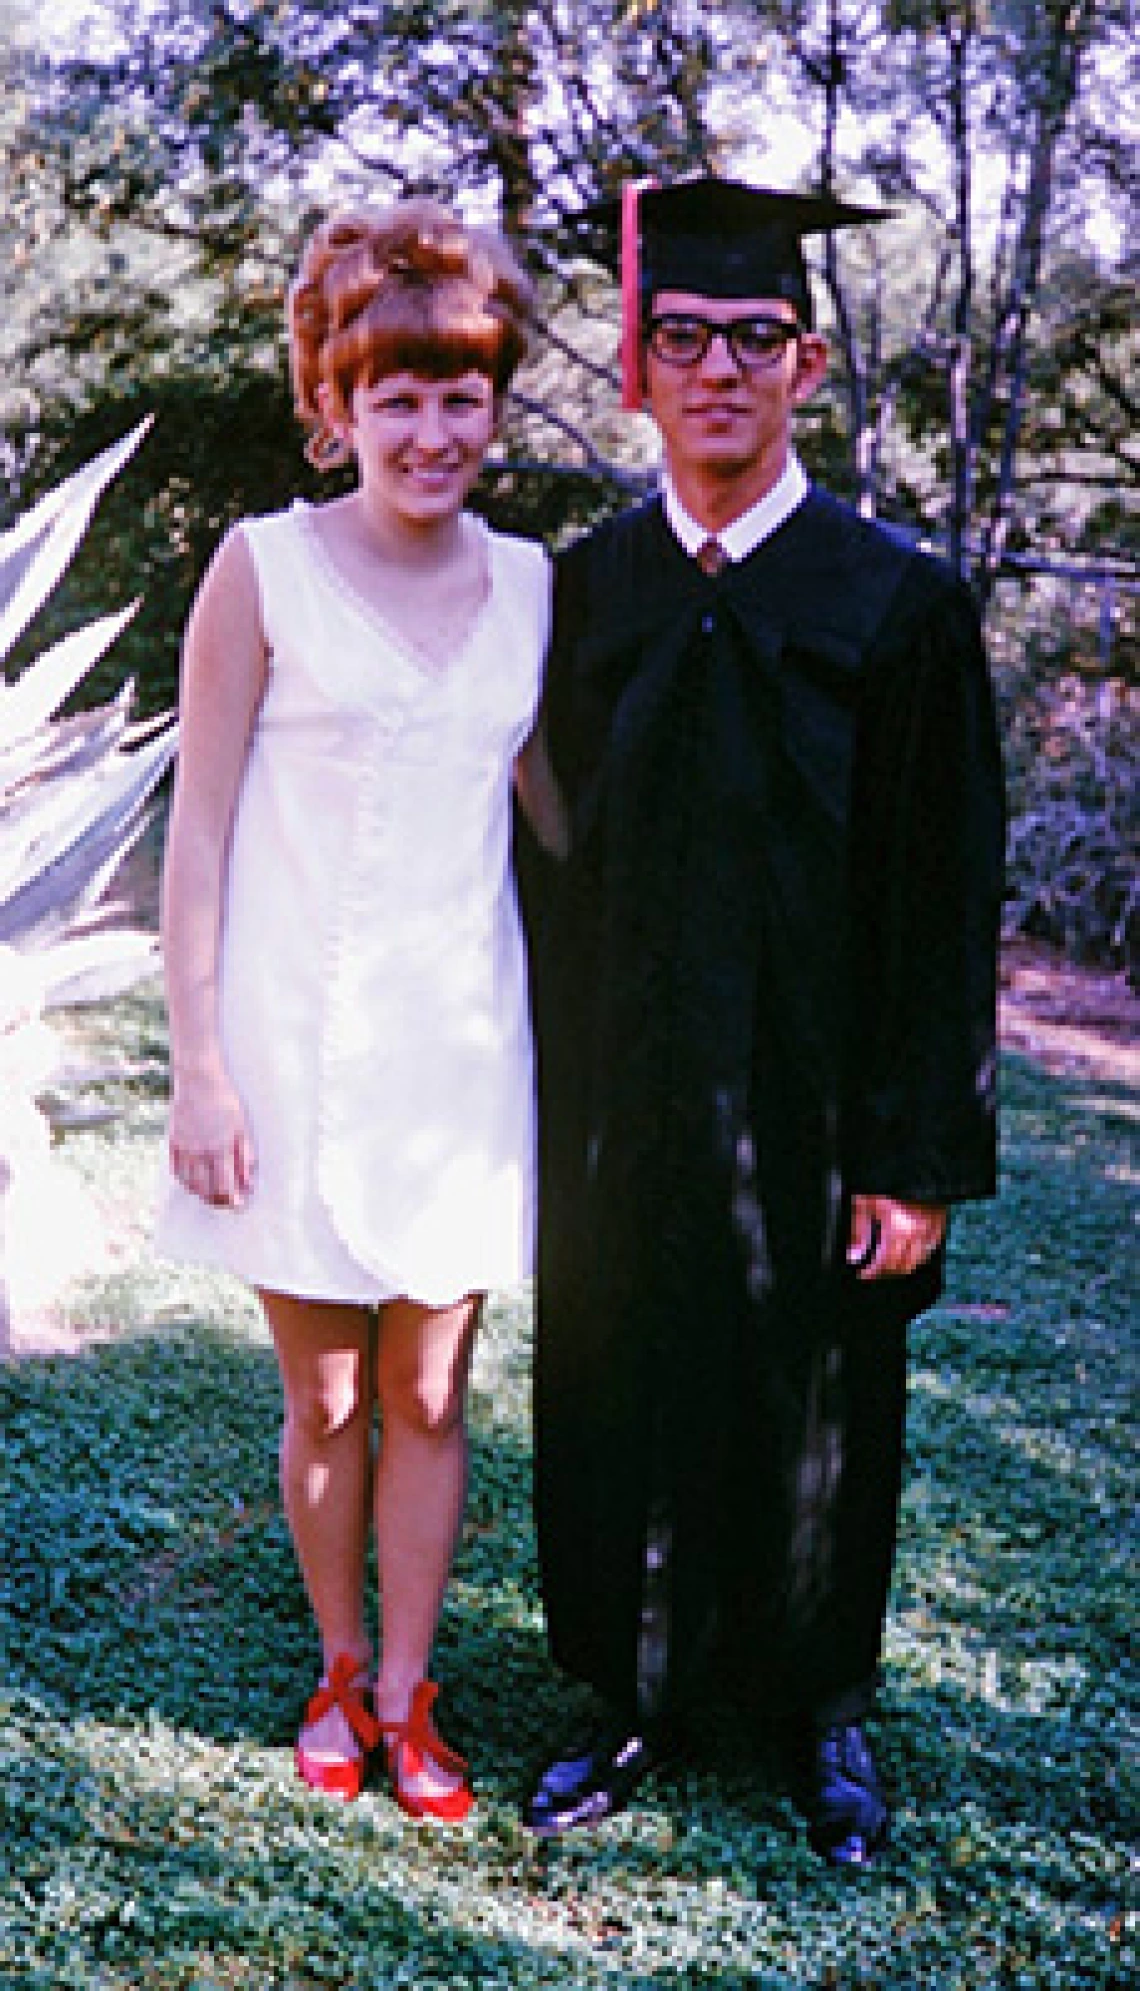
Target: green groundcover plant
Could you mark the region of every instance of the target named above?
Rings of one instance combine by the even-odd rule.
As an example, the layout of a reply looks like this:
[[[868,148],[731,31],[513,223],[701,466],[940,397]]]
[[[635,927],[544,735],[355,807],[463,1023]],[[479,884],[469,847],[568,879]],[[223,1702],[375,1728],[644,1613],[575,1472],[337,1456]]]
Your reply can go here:
[[[405,1821],[379,1782],[343,1809],[300,1786],[291,1766],[291,1739],[317,1654],[276,1491],[279,1383],[254,1303],[223,1279],[161,1265],[145,1246],[145,1214],[162,1135],[165,1038],[153,988],[95,1024],[143,1077],[121,1086],[117,1122],[68,1137],[67,1162],[121,1212],[137,1243],[133,1262],[71,1291],[59,1326],[77,1352],[31,1352],[0,1366],[0,1844],[0,1982],[29,1991],[353,1991],[515,1986],[738,1991],[973,1991],[973,1987],[1121,1991],[1137,1982],[1137,1913],[1127,1888],[1136,1821],[1135,1569],[1128,1543],[1136,1439],[1128,1264],[1135,1217],[1140,1097],[1122,1082],[1045,1076],[1025,1062],[1005,1063],[1003,1194],[957,1223],[946,1300],[913,1331],[907,1487],[885,1662],[880,1751],[897,1810],[890,1856],[862,1881],[840,1878],[813,1861],[791,1801],[728,1712],[709,1706],[698,1721],[694,1757],[594,1836],[536,1843],[518,1826],[515,1805],[527,1775],[573,1707],[545,1653],[529,1505],[529,1293],[494,1297],[472,1379],[472,1496],[437,1653],[457,1741],[473,1756],[479,1804],[463,1829],[443,1834]]]

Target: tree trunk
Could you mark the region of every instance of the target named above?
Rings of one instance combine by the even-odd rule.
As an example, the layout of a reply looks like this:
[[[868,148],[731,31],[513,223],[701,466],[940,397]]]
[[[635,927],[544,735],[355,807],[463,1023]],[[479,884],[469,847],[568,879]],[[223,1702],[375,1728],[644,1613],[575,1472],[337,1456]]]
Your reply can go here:
[[[500,182],[502,222],[506,232],[517,239],[525,235],[532,222],[536,188],[529,123],[536,92],[536,67],[526,0],[513,0],[499,11],[498,40],[498,88],[495,105],[495,125],[490,137],[490,156]]]
[[[974,278],[972,231],[972,183],[969,118],[967,104],[967,37],[960,24],[944,16],[943,28],[948,44],[950,63],[950,108],[955,197],[955,228],[957,244],[958,280],[948,387],[952,476],[949,543],[949,560],[959,577],[966,577],[969,564],[968,540],[974,481],[970,418],[970,390],[973,352]]]
[[[1017,446],[1024,414],[1029,326],[1040,286],[1046,221],[1050,210],[1057,149],[1078,95],[1081,59],[1094,13],[1093,0],[1077,0],[1053,14],[1042,90],[1036,118],[1028,188],[1009,287],[996,336],[999,343],[998,360],[1006,379],[1006,409],[995,489],[983,537],[977,573],[978,595],[984,607],[992,596],[1013,519]]]

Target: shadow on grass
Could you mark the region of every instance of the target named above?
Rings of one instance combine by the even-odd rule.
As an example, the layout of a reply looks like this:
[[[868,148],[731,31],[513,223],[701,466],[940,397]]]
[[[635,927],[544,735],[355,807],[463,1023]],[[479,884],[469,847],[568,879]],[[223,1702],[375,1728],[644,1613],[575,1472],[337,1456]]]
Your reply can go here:
[[[0,1368],[0,1428],[4,1429],[4,1551],[0,1603],[7,1668],[0,1708],[0,1809],[17,1845],[21,1979],[30,1991],[59,1985],[285,1987],[291,1991],[581,1982],[571,1953],[597,1948],[597,1981],[648,1991],[652,1985],[784,1987],[786,1978],[699,1967],[651,1973],[604,1962],[612,1934],[590,1896],[594,1845],[539,1847],[514,1819],[523,1777],[565,1714],[567,1695],[551,1673],[541,1632],[529,1514],[529,1452],[476,1393],[469,1519],[439,1638],[439,1673],[448,1688],[448,1733],[475,1755],[481,1800],[474,1824],[437,1853],[376,1788],[347,1810],[316,1799],[295,1780],[290,1756],[297,1713],[314,1677],[314,1637],[275,1490],[280,1389],[271,1348],[195,1323],[63,1358]],[[652,1882],[654,1855],[609,1849],[613,1879]],[[472,1873],[473,1842],[496,1871]],[[0,1977],[10,1959],[0,1914]]]
[[[11,1961],[30,1991],[74,1985],[106,1991],[380,1991],[507,1984],[795,1991],[873,1982],[900,1988],[1062,1983],[1105,1991],[1131,1980],[1122,1906],[1131,1833],[1128,1525],[1135,1412],[1127,1257],[1135,1213],[1135,1095],[1090,1081],[1043,1084],[1029,1066],[1006,1067],[1002,1198],[956,1225],[947,1301],[913,1331],[907,1479],[878,1739],[898,1822],[890,1857],[858,1893],[815,1863],[776,1769],[727,1708],[705,1710],[686,1766],[656,1779],[636,1807],[596,1836],[546,1846],[523,1835],[514,1808],[531,1767],[557,1738],[573,1701],[545,1654],[531,1523],[525,1306],[490,1318],[475,1375],[469,1515],[437,1647],[446,1732],[473,1755],[481,1801],[470,1825],[443,1844],[409,1827],[379,1790],[343,1812],[301,1790],[290,1765],[295,1722],[316,1670],[316,1643],[278,1501],[276,1457],[281,1390],[267,1339],[202,1322],[196,1309],[76,1357],[0,1366],[0,1821],[16,1856],[10,1940],[0,1894],[0,1980]]]
[[[35,1796],[26,1806],[20,1877],[28,1923],[44,1935],[32,1938],[19,1981],[26,1991],[78,1984],[143,1991],[151,1984],[313,1991],[376,1991],[387,1986],[442,1987],[581,1982],[556,1933],[511,1934],[507,1918],[473,1914],[468,1834],[453,1834],[441,1859],[366,1797],[349,1810],[318,1806],[298,1793],[268,1786],[254,1763],[221,1781],[211,1766],[208,1820],[196,1810],[192,1785],[200,1766],[193,1757],[172,1765],[161,1735],[151,1731],[120,1761],[104,1736],[80,1727],[52,1734],[24,1767]],[[677,1976],[622,1971],[613,1980],[635,1991],[666,1983],[707,1984],[724,1981],[714,1972]],[[19,1766],[5,1766],[13,1802],[19,1802]],[[42,1971],[27,1964],[28,1953],[43,1960]]]
[[[270,1346],[190,1324],[64,1360],[30,1361],[0,1371],[5,1480],[0,1606],[10,1691],[54,1716],[127,1726],[154,1721],[214,1744],[288,1749],[316,1667],[315,1637],[276,1492],[276,1450],[281,1391]],[[903,1722],[918,1705],[942,1738],[957,1733],[962,1775],[975,1760],[967,1714],[986,1695],[987,1756],[1013,1764],[1035,1732],[1035,1719],[999,1712],[1000,1695],[1056,1702],[1071,1740],[1074,1703],[1127,1664],[1126,1549],[1118,1534],[1123,1467],[1087,1429],[1063,1443],[1048,1421],[1049,1407],[1008,1368],[1002,1393],[972,1391],[957,1373],[963,1328],[950,1309],[923,1322],[910,1425],[910,1467],[904,1501],[891,1643],[905,1668],[916,1651],[943,1676],[937,1691],[898,1701]],[[574,1698],[553,1675],[543,1639],[529,1504],[530,1450],[478,1392],[472,1414],[472,1470],[467,1522],[437,1644],[437,1667],[457,1745],[471,1747],[492,1788],[507,1802],[560,1729]],[[705,1735],[731,1798],[740,1736],[721,1747],[714,1718]],[[1066,1814],[1074,1830],[1091,1822],[1085,1783]],[[1048,1762],[1064,1762],[1060,1731],[1050,1734]],[[1041,1749],[1029,1747],[1030,1781],[1040,1768]],[[1023,1357],[1027,1375],[1038,1361],[1032,1346]]]
[[[292,1744],[299,1707],[312,1688],[319,1654],[276,1489],[280,1388],[272,1348],[196,1324],[97,1347],[78,1357],[28,1360],[0,1369],[0,1412],[4,1433],[4,1542],[0,1614],[10,1658],[8,1682],[52,1710],[123,1722],[153,1716],[218,1743]],[[439,1666],[458,1730],[478,1726],[483,1750],[511,1760],[542,1743],[541,1719],[528,1731],[526,1711],[549,1668],[534,1597],[535,1575],[529,1516],[530,1454],[476,1401],[472,1418],[472,1471],[467,1523],[438,1641]]]

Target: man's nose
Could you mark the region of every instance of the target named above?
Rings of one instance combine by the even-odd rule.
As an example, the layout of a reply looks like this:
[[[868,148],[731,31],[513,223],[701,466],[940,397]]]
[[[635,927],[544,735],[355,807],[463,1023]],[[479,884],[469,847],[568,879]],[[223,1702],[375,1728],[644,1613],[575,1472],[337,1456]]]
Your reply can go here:
[[[700,363],[702,372],[715,378],[736,376],[742,371],[730,345],[728,329],[719,327],[711,330],[708,347]]]

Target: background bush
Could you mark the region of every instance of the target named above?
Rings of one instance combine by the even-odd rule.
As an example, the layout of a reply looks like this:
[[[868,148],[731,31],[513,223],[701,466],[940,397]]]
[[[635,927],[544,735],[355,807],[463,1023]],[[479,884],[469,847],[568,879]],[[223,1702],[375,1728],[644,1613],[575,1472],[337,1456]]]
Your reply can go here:
[[[1006,734],[1011,815],[1008,845],[1005,931],[1047,942],[1077,961],[1125,967],[1134,983],[1140,969],[1140,876],[1136,863],[1140,840],[1140,816],[1136,772],[1140,759],[1140,697],[1125,684],[1109,681],[1095,686],[1071,675],[1055,683],[1020,688],[1020,696],[1006,698]]]
[[[1140,808],[1135,774],[1140,761],[1140,693],[1135,624],[1137,594],[1121,594],[1108,648],[1096,590],[1043,578],[1002,588],[991,623],[991,646],[999,704],[1009,808],[1005,932],[1056,947],[1076,962],[1126,970],[1134,983],[1140,975]]]

